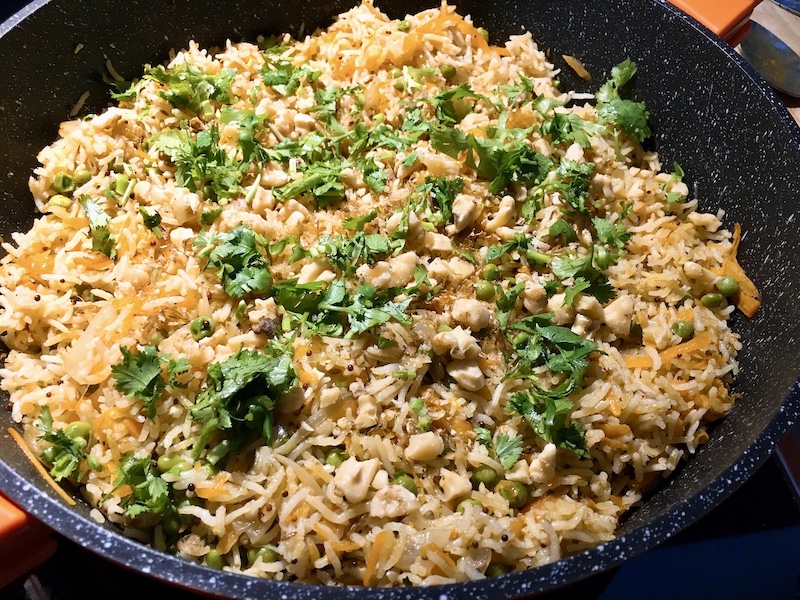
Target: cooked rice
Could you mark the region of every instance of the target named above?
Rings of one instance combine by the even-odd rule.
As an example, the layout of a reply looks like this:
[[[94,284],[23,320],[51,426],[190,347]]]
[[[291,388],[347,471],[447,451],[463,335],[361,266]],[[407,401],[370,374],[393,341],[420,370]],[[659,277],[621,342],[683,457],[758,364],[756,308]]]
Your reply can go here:
[[[433,149],[426,136],[404,151],[371,150],[367,155],[390,174],[382,195],[367,186],[357,168],[344,174],[346,201],[317,211],[307,196],[277,202],[274,191],[299,176],[296,160],[246,171],[240,195],[228,202],[208,230],[226,233],[242,223],[274,242],[294,234],[309,249],[325,234],[345,233],[342,219],[379,211],[366,231],[389,235],[414,189],[428,177],[464,178],[464,204],[478,214],[458,232],[452,224],[429,235],[412,221],[404,253],[357,275],[377,285],[381,268],[401,287],[413,282],[409,265],[425,265],[435,296],[411,304],[409,325],[393,320],[351,337],[297,335],[292,362],[301,384],[276,403],[276,439],[269,445],[258,435],[214,468],[191,454],[203,426],[190,417],[210,364],[224,361],[241,349],[262,350],[269,337],[258,325],[283,313],[273,298],[248,296],[244,319],[238,320],[239,299],[230,297],[191,244],[201,229],[200,214],[216,206],[176,182],[176,167],[151,140],[160,132],[186,125],[198,132],[220,122],[221,146],[233,156],[237,151],[237,123],[221,124],[219,102],[210,120],[171,106],[158,82],[145,79],[135,97],[98,115],[61,124],[59,140],[42,150],[30,187],[41,216],[29,232],[14,234],[1,267],[0,331],[10,351],[0,374],[28,443],[39,453],[48,446],[36,425],[48,405],[56,431],[78,420],[93,424],[88,457],[75,474],[86,499],[127,533],[192,561],[202,561],[213,547],[227,570],[280,580],[337,585],[433,585],[483,578],[491,562],[529,569],[613,539],[622,516],[641,499],[643,490],[672,473],[683,459],[708,439],[707,424],[729,412],[734,400],[727,387],[737,370],[738,337],[726,326],[733,304],[710,309],[696,300],[709,291],[735,247],[718,214],[699,213],[684,184],[662,171],[658,156],[623,133],[594,135],[589,146],[553,143],[537,131],[543,118],[527,104],[512,104],[507,127],[532,127],[525,143],[545,156],[596,164],[589,191],[592,214],[623,224],[632,235],[621,258],[606,270],[616,294],[633,300],[628,320],[641,325],[641,339],[621,333],[609,306],[580,315],[560,305],[564,325],[598,343],[580,388],[569,395],[574,407],[569,421],[582,427],[591,457],[586,460],[537,436],[522,416],[506,411],[506,399],[531,385],[523,378],[504,379],[508,346],[492,312],[489,328],[477,334],[474,313],[455,321],[454,310],[474,294],[488,247],[526,235],[540,251],[563,257],[568,249],[585,256],[593,235],[586,225],[566,247],[548,236],[549,227],[563,215],[564,201],[557,190],[544,193],[536,218],[527,223],[518,212],[529,190],[513,183],[511,211],[472,168]],[[557,73],[528,34],[513,36],[501,49],[486,44],[477,29],[447,6],[406,17],[407,31],[366,2],[339,17],[330,28],[288,44],[283,56],[321,74],[285,96],[262,84],[263,50],[251,43],[231,44],[216,53],[191,44],[169,63],[175,69],[192,64],[213,75],[234,68],[231,107],[268,115],[258,140],[266,149],[326,126],[315,111],[315,89],[359,88],[341,97],[336,115],[344,129],[383,122],[398,130],[415,104],[432,120],[432,107],[419,101],[466,82],[477,93],[496,100],[502,87],[531,79],[531,95],[569,101],[553,84]],[[183,522],[180,535],[169,537],[151,512],[133,518],[125,514],[127,488],[114,485],[122,456],[178,455],[194,466],[164,475]],[[185,388],[167,386],[149,419],[143,401],[120,392],[110,369],[122,361],[122,349],[150,346],[191,365]],[[446,375],[452,357],[432,349],[435,335],[460,325],[479,347],[477,382]],[[361,500],[349,501],[325,455],[338,448],[378,471]],[[531,500],[520,510],[485,485],[454,492],[483,464],[528,487]],[[95,251],[78,197],[91,196],[111,218],[108,229],[118,236],[115,259]],[[288,260],[289,250],[271,259],[274,280],[327,280],[339,274],[323,259]],[[426,460],[407,458],[410,437],[421,433],[411,399],[422,397],[443,450]],[[472,431],[478,426],[525,438],[520,460],[507,470]],[[413,502],[401,496],[395,513],[373,500],[399,470],[412,477],[418,490]],[[541,282],[545,273],[514,250],[501,260],[506,291],[517,281]],[[459,127],[482,137],[501,115],[497,107],[483,100]],[[64,208],[51,202],[57,173],[91,172]],[[670,328],[676,319],[691,322],[702,345],[665,355],[682,341]],[[112,193],[119,162],[134,184],[123,206]],[[597,122],[594,104],[577,102],[556,110]],[[197,341],[189,326],[200,315],[216,322],[214,334]],[[146,206],[161,214],[161,239],[146,227],[137,208]],[[248,548],[274,549],[274,561],[248,559]],[[521,297],[511,320],[530,315]],[[445,82],[440,66],[455,66],[455,80]],[[481,302],[477,313],[494,311],[493,302]],[[557,296],[534,311],[553,310]],[[401,164],[414,151],[419,156],[410,166]],[[475,251],[477,267],[461,254]],[[555,384],[544,371],[539,385]]]

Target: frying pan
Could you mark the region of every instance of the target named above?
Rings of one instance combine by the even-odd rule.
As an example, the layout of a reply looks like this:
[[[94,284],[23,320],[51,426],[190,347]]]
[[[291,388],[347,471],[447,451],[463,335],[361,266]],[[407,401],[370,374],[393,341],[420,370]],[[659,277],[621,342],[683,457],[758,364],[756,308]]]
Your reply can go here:
[[[685,168],[690,189],[704,211],[726,210],[725,224],[741,223],[745,234],[740,251],[740,261],[763,294],[763,306],[753,321],[736,315],[732,323],[744,342],[734,390],[742,396],[728,417],[715,426],[708,444],[626,519],[618,539],[543,567],[490,580],[430,588],[324,588],[261,580],[213,570],[153,550],[89,519],[89,507],[80,500],[76,508],[67,507],[43,481],[7,435],[0,435],[0,489],[19,505],[62,534],[120,564],[189,589],[222,596],[307,599],[381,598],[392,599],[495,598],[516,597],[554,588],[614,566],[664,540],[705,513],[736,489],[767,457],[800,412],[800,323],[795,306],[800,280],[800,225],[795,200],[800,190],[800,130],[765,83],[717,37],[672,6],[655,0],[491,0],[462,0],[457,7],[489,29],[495,42],[529,29],[559,67],[562,53],[578,57],[596,78],[591,87],[564,70],[561,88],[588,91],[606,78],[612,66],[629,56],[639,64],[639,74],[633,94],[651,110],[652,145],[667,166],[676,160]],[[27,183],[38,150],[55,139],[58,125],[85,90],[91,93],[81,114],[103,110],[109,99],[100,75],[107,57],[125,78],[141,74],[142,64],[163,62],[171,48],[182,48],[193,38],[205,47],[272,33],[310,31],[352,6],[347,0],[236,0],[138,0],[95,2],[87,0],[37,0],[0,28],[0,196],[0,236],[29,228],[35,215]],[[378,6],[396,18],[434,6],[438,0],[378,1]],[[4,410],[0,422],[3,433],[13,423]]]

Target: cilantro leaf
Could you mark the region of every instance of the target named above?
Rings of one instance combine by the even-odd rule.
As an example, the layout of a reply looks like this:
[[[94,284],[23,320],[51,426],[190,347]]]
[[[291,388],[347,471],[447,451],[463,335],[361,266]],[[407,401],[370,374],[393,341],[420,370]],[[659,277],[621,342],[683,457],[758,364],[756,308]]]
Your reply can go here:
[[[484,97],[473,91],[469,85],[465,83],[454,88],[438,93],[431,101],[435,111],[435,117],[441,124],[452,125],[460,122],[466,115],[474,110],[474,103],[465,102],[468,100],[476,100]]]
[[[598,119],[602,123],[610,123],[618,125],[628,135],[640,143],[651,135],[648,123],[649,114],[644,104],[621,98],[619,91],[624,86],[633,78],[637,70],[636,64],[631,59],[627,59],[612,69],[611,77],[600,89],[596,95]]]
[[[39,418],[40,422],[36,427],[43,433],[37,438],[47,442],[51,445],[43,451],[40,457],[44,462],[50,465],[50,473],[55,481],[60,481],[74,475],[85,455],[85,449],[73,438],[69,436],[61,429],[56,430],[52,429],[53,421],[49,406],[44,406],[41,411]]]
[[[247,110],[233,109],[224,106],[220,116],[220,121],[225,124],[236,122],[238,134],[237,145],[242,153],[242,161],[239,170],[245,170],[251,163],[264,163],[267,153],[258,141],[257,136],[267,118],[267,115],[257,115],[254,109]]]
[[[496,460],[502,465],[503,469],[508,470],[516,464],[522,454],[523,440],[522,435],[516,434],[510,435],[504,432],[499,434],[494,438],[489,430],[481,427],[479,427],[474,430],[476,434],[476,440],[481,444],[487,447]]]
[[[153,513],[163,517],[172,514],[177,515],[177,510],[173,502],[171,485],[159,476],[154,460],[149,457],[138,458],[133,454],[125,454],[121,458],[115,482],[115,491],[126,485],[130,487],[131,493],[121,499],[121,505],[126,509],[125,514],[132,518],[144,513]]]
[[[241,190],[242,173],[238,162],[219,146],[219,127],[215,124],[208,129],[200,131],[195,138],[187,129],[164,130],[155,139],[154,144],[157,149],[167,155],[176,166],[176,180],[179,185],[195,192],[201,192],[205,198],[214,201],[224,198],[232,198],[238,195]]]
[[[552,144],[569,143],[576,143],[584,148],[588,148],[591,144],[591,136],[598,135],[603,132],[604,128],[600,125],[586,120],[573,113],[566,113],[554,112],[551,117],[542,124],[540,132],[542,136],[551,136]]]
[[[601,217],[592,217],[592,223],[597,234],[597,239],[603,243],[614,246],[620,249],[624,247],[627,242],[633,236],[625,228],[624,224],[620,222],[613,224],[608,220]]]
[[[374,210],[359,217],[349,217],[345,218],[342,224],[343,228],[352,231],[363,231],[366,224],[378,217],[378,210]]]
[[[203,425],[200,436],[194,446],[193,454],[195,459],[199,458],[215,432],[221,431],[229,442],[232,449],[238,449],[256,435],[261,435],[269,445],[272,439],[272,410],[280,396],[296,386],[297,378],[292,362],[292,344],[285,347],[268,347],[268,353],[242,349],[223,362],[211,364],[208,369],[206,387],[202,390],[190,412],[193,420]]]
[[[141,215],[145,226],[155,234],[157,238],[161,239],[163,236],[163,232],[160,226],[162,219],[161,215],[155,210],[141,205],[138,209],[139,214]]]
[[[561,280],[571,278],[581,278],[585,281],[590,283],[590,285],[578,291],[584,291],[594,296],[599,302],[604,303],[614,298],[616,293],[608,280],[607,276],[593,266],[594,254],[594,247],[592,246],[589,253],[582,257],[562,256],[552,267],[553,273]],[[572,292],[572,298],[578,292]]]
[[[282,96],[289,96],[295,93],[303,82],[310,83],[314,82],[321,74],[321,72],[313,70],[306,66],[295,67],[289,60],[281,59],[273,62],[268,62],[261,70],[261,74],[264,85],[270,87]]]
[[[214,101],[226,104],[231,104],[232,100],[229,89],[237,73],[235,69],[227,69],[217,75],[204,73],[199,67],[187,64],[169,69],[159,65],[153,68],[149,68],[145,71],[144,78],[152,80],[168,87],[168,91],[162,91],[158,94],[178,109],[187,109],[199,114],[207,112],[206,106],[208,101]]]
[[[101,208],[97,202],[84,194],[79,201],[89,221],[90,231],[90,236],[92,240],[92,250],[103,253],[113,260],[116,256],[117,252],[117,234],[112,234],[108,228],[110,218],[106,212]]]
[[[569,159],[562,159],[554,173],[555,178],[546,180],[542,187],[549,191],[559,191],[568,204],[564,207],[585,216],[590,214],[586,203],[589,198],[590,179],[594,173],[595,163],[582,163]]]
[[[155,346],[146,346],[141,350],[132,351],[127,347],[119,347],[123,357],[122,362],[111,367],[116,389],[129,396],[142,400],[147,408],[148,417],[152,419],[155,415],[155,404],[168,384],[174,387],[186,387],[176,379],[190,369],[187,359],[173,360],[167,355],[159,354]],[[168,364],[168,377],[166,381],[162,375],[162,367],[164,363]]]
[[[443,222],[448,223],[452,221],[452,209],[453,203],[457,195],[462,191],[464,183],[463,179],[459,177],[450,179],[443,177],[436,178],[429,176],[425,178],[425,183],[421,185],[414,191],[427,193],[430,198],[432,206],[441,212],[441,217]]]
[[[221,215],[223,211],[223,207],[218,207],[211,210],[202,212],[200,216],[200,221],[203,226],[209,226]]]
[[[316,162],[307,168],[301,177],[279,188],[274,191],[275,197],[281,201],[290,199],[309,192],[314,199],[318,209],[343,201],[345,197],[345,191],[340,179],[345,165],[341,159],[332,159],[327,161]]]
[[[551,225],[548,231],[549,238],[557,238],[561,237],[566,242],[572,242],[577,241],[577,235],[574,229],[568,222],[562,219],[559,219]]]
[[[217,275],[222,281],[225,292],[233,298],[241,298],[251,293],[270,294],[272,287],[272,278],[268,263],[262,252],[266,253],[267,240],[242,223],[229,232],[211,234],[200,232],[192,245],[201,249],[197,257],[209,257],[205,269],[217,269]]]
[[[573,409],[573,403],[567,398],[537,398],[528,391],[513,393],[508,401],[508,405],[512,410],[525,418],[536,435],[548,442],[555,443],[558,447],[570,450],[577,456],[581,458],[589,458],[589,452],[582,428],[578,423],[565,424]]]
[[[564,304],[571,307],[577,294],[591,288],[592,283],[581,277],[576,277],[573,284],[565,289],[565,299]]]

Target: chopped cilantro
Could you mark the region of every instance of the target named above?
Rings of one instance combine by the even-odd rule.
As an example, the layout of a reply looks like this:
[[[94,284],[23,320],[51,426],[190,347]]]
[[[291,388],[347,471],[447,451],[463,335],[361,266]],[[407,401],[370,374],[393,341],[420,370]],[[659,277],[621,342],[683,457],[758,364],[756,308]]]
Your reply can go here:
[[[633,77],[637,70],[636,64],[629,59],[627,59],[612,69],[611,77],[600,89],[596,95],[598,117],[601,123],[612,123],[617,125],[627,134],[640,143],[651,135],[648,123],[649,114],[644,104],[621,98],[619,92]]]
[[[541,128],[541,134],[544,136],[551,136],[552,144],[569,143],[576,143],[584,148],[588,148],[591,144],[591,137],[599,134],[603,132],[604,128],[600,125],[586,120],[573,113],[566,113],[554,112],[551,117],[544,122]]]
[[[116,258],[117,250],[117,234],[113,234],[109,231],[108,226],[110,218],[106,212],[101,208],[96,200],[84,195],[79,200],[82,207],[89,221],[90,232],[90,236],[92,240],[92,250],[102,253],[112,259]]]
[[[374,220],[378,215],[377,209],[370,212],[359,217],[349,217],[345,218],[342,224],[344,229],[352,231],[363,231],[366,224]]]
[[[60,429],[54,430],[52,417],[49,406],[44,406],[41,411],[39,418],[40,422],[36,427],[43,433],[37,438],[47,442],[51,445],[42,454],[42,460],[50,465],[50,473],[55,481],[60,481],[74,475],[85,455],[85,449],[73,438]]]
[[[155,461],[150,456],[139,458],[132,454],[126,454],[121,458],[115,482],[115,491],[126,485],[130,487],[131,493],[121,499],[121,504],[125,509],[125,515],[132,518],[144,513],[153,513],[163,517],[177,512],[172,499],[171,485],[159,476]]]
[[[555,443],[558,447],[570,450],[577,456],[581,458],[589,458],[589,453],[587,443],[580,424],[576,423],[565,424],[573,409],[573,404],[567,397],[558,398],[538,397],[528,391],[514,393],[508,400],[509,407],[527,420],[536,435],[548,442]]]
[[[476,440],[481,444],[487,447],[496,460],[501,464],[504,469],[508,470],[516,464],[522,453],[523,439],[522,435],[516,434],[511,435],[504,432],[500,433],[494,438],[488,429],[481,427],[475,428]]]
[[[155,81],[169,88],[167,91],[162,91],[158,94],[178,109],[187,109],[199,114],[204,114],[204,103],[214,101],[230,105],[232,101],[229,91],[232,83],[237,73],[235,69],[227,69],[216,75],[204,73],[199,67],[193,65],[186,64],[170,69],[160,66],[146,69],[144,78]]]
[[[179,185],[192,191],[202,193],[205,198],[214,201],[224,198],[232,198],[238,195],[241,190],[242,173],[238,162],[219,146],[219,131],[216,124],[207,129],[199,132],[195,138],[187,129],[164,130],[156,137],[154,144],[160,151],[167,155],[176,166],[176,180]]]
[[[152,419],[155,415],[155,404],[167,386],[184,387],[177,380],[178,376],[188,371],[190,367],[186,359],[175,360],[166,355],[159,354],[155,346],[146,346],[141,350],[131,351],[131,349],[123,346],[120,350],[123,356],[122,362],[111,367],[116,389],[129,396],[142,400],[145,404],[148,416]],[[162,376],[162,366],[167,363],[167,380]]]
[[[275,197],[279,200],[287,200],[309,192],[314,199],[318,210],[339,202],[345,199],[344,187],[340,180],[342,171],[346,165],[339,159],[332,159],[325,162],[316,162],[307,168],[301,177],[275,190]]]
[[[551,225],[548,231],[548,235],[552,238],[561,238],[566,242],[572,242],[577,241],[577,235],[573,227],[566,221],[562,219],[559,219]]]
[[[241,298],[251,293],[268,294],[272,291],[272,278],[267,261],[263,253],[267,251],[267,240],[245,225],[241,224],[227,233],[211,233],[203,231],[198,234],[193,245],[201,249],[197,257],[209,257],[205,269],[217,269],[217,276],[221,279],[226,293],[233,298]]]
[[[141,205],[138,209],[139,214],[141,215],[145,226],[155,234],[158,239],[163,238],[163,232],[160,226],[162,219],[161,215],[155,210]]]
[[[273,62],[269,62],[261,69],[261,74],[264,85],[270,87],[282,96],[288,96],[294,94],[303,82],[310,83],[315,81],[321,74],[322,72],[313,70],[306,66],[296,67],[288,60],[280,59]]]
[[[203,226],[209,226],[221,215],[223,211],[223,207],[218,207],[207,211],[202,212],[200,216],[200,221]]]
[[[276,345],[268,346],[267,353],[242,349],[221,363],[214,363],[209,366],[206,384],[191,411],[192,418],[203,426],[199,439],[195,443],[193,453],[195,459],[199,458],[215,432],[223,432],[232,449],[238,449],[256,435],[261,435],[269,445],[272,439],[272,410],[282,394],[297,386],[297,377],[292,364],[292,344],[282,347]]]

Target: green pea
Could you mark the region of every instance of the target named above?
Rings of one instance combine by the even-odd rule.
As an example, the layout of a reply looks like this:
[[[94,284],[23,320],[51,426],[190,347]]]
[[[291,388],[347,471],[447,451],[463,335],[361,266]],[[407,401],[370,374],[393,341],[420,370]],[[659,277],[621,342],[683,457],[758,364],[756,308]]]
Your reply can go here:
[[[193,320],[190,326],[190,331],[193,338],[197,341],[208,337],[214,333],[215,329],[215,325],[214,321],[207,317],[201,316]]]
[[[401,91],[405,90],[405,82],[401,79],[397,79],[396,81],[395,79],[393,86],[396,90]]]
[[[208,566],[217,569],[222,569],[226,564],[225,560],[218,552],[215,547],[212,547],[206,555],[204,559],[204,563]]]
[[[711,308],[716,308],[720,306],[725,298],[721,294],[715,293],[709,293],[701,296],[701,303],[704,307]]]
[[[486,465],[481,465],[472,473],[471,482],[474,489],[479,489],[482,483],[487,489],[492,489],[496,486],[500,479],[500,477],[494,469]]]
[[[475,287],[476,295],[479,300],[488,301],[492,299],[495,295],[495,290],[494,286],[490,281],[482,280],[477,283]]]
[[[173,511],[163,515],[160,521],[164,535],[169,538],[174,538],[180,533],[181,525],[181,519],[177,512]]]
[[[274,549],[268,546],[257,548],[252,548],[248,549],[247,554],[248,560],[251,565],[255,563],[259,558],[265,563],[270,563],[279,560],[280,556]]]
[[[325,463],[334,467],[334,469],[338,468],[344,462],[349,458],[349,455],[342,451],[337,449],[328,452],[325,459]]]
[[[686,340],[691,339],[694,335],[694,328],[693,324],[687,321],[677,320],[672,324],[671,328],[672,332],[685,341]]]
[[[393,79],[395,79],[401,76],[402,74],[402,70],[398,68],[394,67],[396,68],[392,68],[388,73],[388,76]]]
[[[164,473],[178,467],[180,471],[185,471],[190,469],[191,465],[178,454],[166,454],[158,457],[157,462],[157,468],[163,473]]]
[[[482,271],[482,277],[489,281],[495,281],[499,279],[501,275],[499,267],[496,264],[490,263],[485,265]]]
[[[505,575],[514,571],[514,567],[506,563],[496,562],[492,562],[487,568],[485,572],[486,577],[495,577]]]
[[[480,27],[476,29],[483,39],[487,42],[489,41],[489,33],[485,28],[481,27]]]
[[[399,22],[397,27],[399,31],[404,32],[405,32],[409,31],[411,27],[411,23],[406,20],[404,20]]]
[[[57,458],[58,452],[55,446],[49,446],[40,453],[40,457],[42,461],[49,464],[53,464]]]
[[[406,489],[414,494],[417,494],[418,488],[412,477],[404,473],[397,472],[393,478],[392,483],[396,485],[400,485]]]
[[[91,470],[96,471],[94,472],[99,472],[103,471],[103,466],[95,457],[91,455],[87,457],[87,464]]]
[[[77,170],[73,175],[73,180],[76,186],[81,186],[85,184],[92,178],[91,172],[85,169]]]
[[[494,491],[498,493],[508,501],[510,507],[517,509],[521,508],[527,504],[529,496],[527,488],[522,483],[514,481],[502,480],[495,486]]]
[[[64,172],[59,172],[55,175],[54,182],[54,187],[58,192],[63,193],[68,193],[74,191],[75,187],[73,178],[68,174]]]
[[[440,67],[440,71],[445,80],[449,81],[453,79],[456,75],[457,71],[455,67],[451,65],[445,64]]]
[[[114,190],[116,194],[120,195],[124,194],[128,185],[129,181],[128,176],[123,173],[115,175]]]
[[[91,434],[92,428],[90,423],[83,421],[75,421],[68,425],[65,430],[66,435],[73,439],[82,438],[88,440]]]
[[[483,504],[480,501],[469,498],[463,500],[457,505],[456,510],[457,512],[462,514],[471,506],[475,506],[481,509],[483,508]]]
[[[738,292],[740,288],[739,283],[733,276],[723,276],[716,282],[715,286],[720,293],[721,294],[726,297],[732,296]]]
[[[60,194],[56,194],[48,200],[47,205],[52,207],[55,206],[63,208],[68,208],[72,205],[72,200],[65,196]]]

